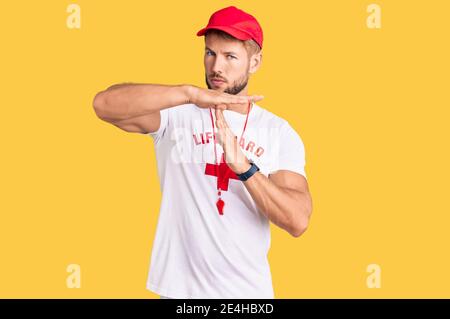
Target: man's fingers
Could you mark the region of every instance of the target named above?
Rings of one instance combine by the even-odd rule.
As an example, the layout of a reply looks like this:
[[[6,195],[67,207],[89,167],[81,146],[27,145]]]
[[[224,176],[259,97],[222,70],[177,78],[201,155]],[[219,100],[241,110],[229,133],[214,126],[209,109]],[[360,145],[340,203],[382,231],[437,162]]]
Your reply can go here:
[[[225,110],[227,109],[227,105],[225,104],[217,104],[215,107],[216,109]]]
[[[217,127],[218,125],[219,111],[218,107],[216,105],[215,112],[215,120]]]
[[[263,95],[254,95],[250,96],[251,100],[255,102],[258,101],[262,100],[264,97]]]
[[[233,134],[229,128],[228,124],[227,123],[222,110],[216,108],[215,114],[216,116],[216,124],[220,134],[223,134],[223,136],[232,135],[234,135]]]
[[[226,102],[224,103],[229,104],[241,104],[246,103],[249,101],[258,101],[263,99],[265,97],[262,95],[251,95],[249,96],[233,95],[225,93],[224,93],[223,97],[224,95]]]
[[[229,104],[243,104],[248,102],[250,100],[246,97],[232,97],[228,98],[226,103]]]
[[[220,109],[216,108],[215,111],[215,121],[217,129],[218,142],[222,145],[223,145],[223,134],[224,134],[220,119],[218,118],[220,117],[219,113],[222,112]]]
[[[219,129],[223,129],[222,118],[221,114],[222,115],[223,114],[221,109],[216,108],[215,112],[216,118],[216,124],[218,128]]]
[[[228,128],[228,125],[223,113],[221,109],[219,113],[219,118],[223,127],[226,128]]]

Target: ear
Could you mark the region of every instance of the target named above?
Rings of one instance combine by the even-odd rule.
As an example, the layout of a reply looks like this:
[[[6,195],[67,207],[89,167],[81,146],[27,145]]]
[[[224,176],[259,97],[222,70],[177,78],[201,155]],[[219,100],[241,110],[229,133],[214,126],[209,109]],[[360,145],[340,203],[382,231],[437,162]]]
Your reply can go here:
[[[250,59],[250,64],[249,73],[252,74],[256,72],[259,68],[262,62],[262,51],[260,51],[252,56]]]

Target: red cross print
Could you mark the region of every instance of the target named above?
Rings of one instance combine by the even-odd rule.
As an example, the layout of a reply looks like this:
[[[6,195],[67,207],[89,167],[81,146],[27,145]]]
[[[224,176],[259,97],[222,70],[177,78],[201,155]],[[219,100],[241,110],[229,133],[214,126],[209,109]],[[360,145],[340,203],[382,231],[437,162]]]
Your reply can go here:
[[[205,175],[216,176],[218,176],[217,181],[217,187],[224,191],[228,190],[229,179],[234,179],[238,180],[239,179],[235,173],[231,170],[225,161],[224,157],[224,153],[223,152],[221,159],[221,161],[219,165],[207,163],[205,170]]]

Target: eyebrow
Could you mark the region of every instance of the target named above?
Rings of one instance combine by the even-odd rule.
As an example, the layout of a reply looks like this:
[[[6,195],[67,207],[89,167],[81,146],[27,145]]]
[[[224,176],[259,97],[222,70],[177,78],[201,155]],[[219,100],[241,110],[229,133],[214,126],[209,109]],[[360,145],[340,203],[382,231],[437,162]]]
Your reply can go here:
[[[229,54],[238,55],[238,54],[232,51],[227,51],[229,52],[224,52],[225,54]],[[207,50],[211,51],[215,53],[215,52],[206,46],[205,49],[206,50]]]

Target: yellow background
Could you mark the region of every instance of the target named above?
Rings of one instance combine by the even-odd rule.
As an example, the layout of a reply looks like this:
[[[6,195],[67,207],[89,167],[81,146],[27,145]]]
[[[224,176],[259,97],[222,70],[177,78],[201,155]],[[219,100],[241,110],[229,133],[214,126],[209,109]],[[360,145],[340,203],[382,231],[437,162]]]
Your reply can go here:
[[[204,87],[203,38],[194,34],[207,23],[211,12],[233,4],[251,13],[258,19],[264,30],[263,65],[250,82],[250,93],[265,95],[261,106],[288,120],[302,137],[306,150],[306,169],[314,206],[310,227],[302,237],[295,238],[273,225],[270,259],[276,298],[413,298],[450,297],[449,256],[449,124],[449,1],[158,1],[79,1],[81,12],[81,30],[66,27],[68,1],[10,1],[2,3],[0,13],[1,51],[1,106],[0,297],[18,298],[155,298],[159,296],[145,289],[151,250],[159,210],[160,194],[152,139],[147,136],[125,132],[97,118],[91,105],[95,93],[115,83],[134,82],[176,84],[189,83]],[[366,27],[367,7],[371,3],[380,4],[382,12],[381,29],[370,29]],[[373,263],[381,266],[381,289],[368,289],[366,266]],[[68,264],[81,265],[81,289],[66,288]]]

